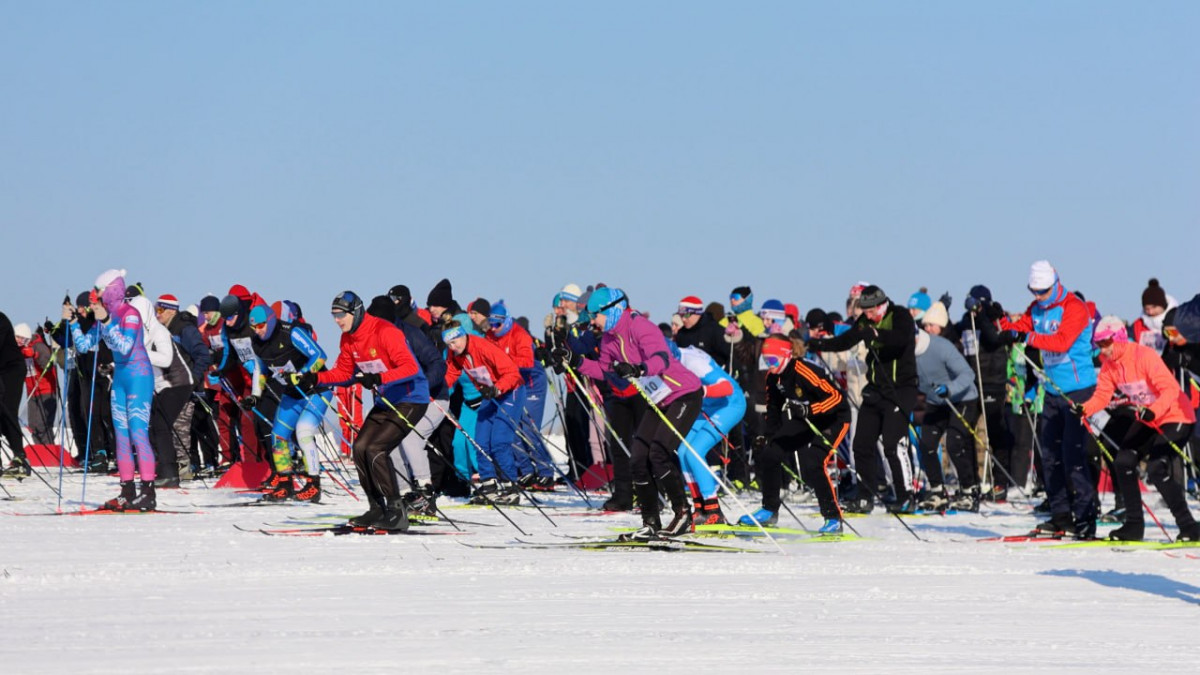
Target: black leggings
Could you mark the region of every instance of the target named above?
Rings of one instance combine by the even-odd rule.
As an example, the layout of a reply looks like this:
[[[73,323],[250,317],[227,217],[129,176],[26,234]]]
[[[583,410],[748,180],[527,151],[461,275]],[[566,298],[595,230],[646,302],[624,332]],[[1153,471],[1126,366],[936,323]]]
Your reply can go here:
[[[22,398],[23,386],[26,370],[23,363],[19,367],[11,368],[0,373],[0,431],[14,456],[24,458],[25,454],[22,429],[18,419],[19,407]]]
[[[1147,465],[1147,477],[1158,491],[1181,529],[1193,525],[1195,521],[1188,508],[1183,487],[1172,475],[1171,466],[1181,459],[1169,443],[1179,446],[1186,442],[1191,433],[1193,425],[1176,423],[1162,425],[1160,433],[1127,415],[1114,415],[1104,432],[1121,445],[1113,457],[1114,475],[1118,489],[1124,500],[1125,522],[1144,523],[1143,508],[1137,469],[1139,462],[1145,458]]]
[[[911,462],[906,448],[900,448],[900,443],[907,435],[909,411],[915,403],[915,392],[905,391],[905,395],[900,397],[908,407],[903,408],[895,402],[882,396],[869,385],[864,391],[863,402],[860,408],[853,443],[853,451],[856,467],[868,493],[859,497],[868,497],[881,485],[879,481],[876,442],[882,440],[885,456],[892,473],[894,491],[898,502],[902,502],[909,498],[912,475]]]
[[[398,494],[395,478],[396,473],[389,457],[390,450],[397,446],[411,430],[410,425],[401,419],[401,415],[414,425],[423,417],[428,404],[394,403],[395,411],[385,405],[373,407],[364,421],[361,429],[353,444],[352,455],[362,487],[372,502],[381,504],[386,500],[393,500]]]
[[[680,433],[686,435],[699,415],[703,398],[701,392],[697,390],[680,397],[658,412],[651,410],[645,413],[638,427],[630,449],[631,453],[630,465],[634,487],[640,503],[644,520],[648,516],[657,516],[659,509],[656,484],[666,492],[676,513],[688,507],[688,500],[679,466],[677,451],[681,443]]]
[[[834,487],[826,470],[828,462],[835,461],[836,449],[849,430],[849,411],[830,422],[816,423],[823,437],[816,436],[805,420],[789,420],[784,423],[768,445],[756,454],[756,476],[762,492],[762,504],[764,509],[778,513],[783,503],[780,497],[783,481],[782,462],[793,453],[797,453],[801,479],[814,491],[823,517],[832,520],[841,518]],[[830,450],[827,440],[835,450]]]
[[[942,490],[944,483],[942,464],[937,452],[939,443],[944,435],[946,452],[950,458],[958,475],[960,489],[965,490],[979,486],[974,438],[969,429],[948,405],[929,404],[926,408],[921,428],[920,445],[922,465],[928,479],[930,489],[934,491]],[[968,401],[955,406],[973,429],[979,417],[978,401]]]
[[[633,452],[634,437],[644,419],[657,416],[649,411],[646,401],[639,395],[623,398],[613,397],[605,401],[605,409],[612,431],[619,435],[620,441],[613,437],[612,433],[607,434],[606,443],[607,454],[613,468],[613,497],[619,501],[632,498],[632,490],[633,476],[631,471],[630,456],[626,451]]]

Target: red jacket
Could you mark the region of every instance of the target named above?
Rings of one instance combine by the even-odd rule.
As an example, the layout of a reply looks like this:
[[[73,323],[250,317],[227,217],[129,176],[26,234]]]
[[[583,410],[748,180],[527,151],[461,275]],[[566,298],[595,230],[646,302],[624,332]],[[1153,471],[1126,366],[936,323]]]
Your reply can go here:
[[[488,330],[487,339],[500,347],[514,362],[518,369],[530,369],[534,367],[533,340],[529,333],[519,324],[513,322],[509,331],[503,337],[497,337],[494,330]]]
[[[387,389],[387,398],[409,402],[428,403],[429,399],[427,383],[402,331],[394,325],[370,315],[365,314],[359,327],[352,332],[342,333],[340,341],[340,352],[335,363],[331,369],[318,374],[318,383],[324,385],[342,384],[352,380],[356,371],[381,374],[381,390]],[[401,383],[409,385],[398,389],[387,386]],[[393,391],[400,395],[393,397]]]
[[[476,387],[487,385],[496,387],[501,393],[507,393],[520,387],[523,382],[515,362],[499,347],[488,340],[468,334],[466,347],[461,355],[450,352],[447,359],[446,386],[451,389],[462,373],[466,373]]]
[[[55,393],[58,389],[56,368],[53,364],[53,353],[46,344],[41,335],[34,335],[31,341],[21,349],[22,353],[26,360],[27,369],[25,381],[26,394],[31,397]]]

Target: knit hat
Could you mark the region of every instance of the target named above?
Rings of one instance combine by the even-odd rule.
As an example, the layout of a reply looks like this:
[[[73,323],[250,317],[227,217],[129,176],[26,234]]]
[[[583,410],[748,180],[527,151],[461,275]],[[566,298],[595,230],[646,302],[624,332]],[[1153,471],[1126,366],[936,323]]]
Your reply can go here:
[[[190,314],[194,317],[199,317],[200,311],[196,304],[192,304],[187,307],[185,311]]]
[[[142,296],[145,294],[140,281],[131,285],[127,285],[125,292],[125,299],[129,300],[135,297]]]
[[[89,305],[90,301],[90,293],[85,291],[78,294],[77,298],[75,303],[77,307],[85,307]]]
[[[175,295],[169,294],[160,295],[156,302],[156,306],[161,309],[173,310],[178,311],[179,307],[179,302]]]
[[[1092,341],[1094,345],[1110,339],[1116,342],[1129,342],[1128,330],[1123,320],[1117,316],[1109,315],[1100,319],[1093,331]]]
[[[220,307],[220,301],[215,295],[207,295],[199,302],[199,310],[202,312],[206,312],[219,311]]]
[[[1166,293],[1159,284],[1159,281],[1155,278],[1151,278],[1148,283],[1148,287],[1143,292],[1141,297],[1143,305],[1151,305],[1166,308],[1168,304]]]
[[[888,299],[886,293],[876,285],[868,285],[862,289],[861,293],[858,299],[859,308],[868,309],[884,304]]]
[[[427,298],[427,306],[436,307],[448,307],[454,304],[451,283],[448,279],[442,279],[433,288],[430,292]]]
[[[1044,260],[1040,260],[1032,263],[1027,286],[1031,290],[1043,291],[1054,286],[1058,279],[1057,273],[1049,261]]]
[[[701,299],[695,296],[687,296],[680,300],[678,306],[678,314],[682,316],[689,315],[697,315],[703,313],[704,309],[704,305]]]
[[[850,288],[848,297],[854,299],[860,297],[864,289],[873,285],[865,281],[859,281]]]
[[[948,312],[945,306],[939,301],[935,301],[924,314],[921,322],[926,325],[932,324],[945,328],[949,321]]]
[[[395,304],[389,295],[387,296],[377,296],[373,298],[366,312],[372,316],[394,324],[396,320],[395,313]]]
[[[265,339],[269,339],[274,334],[277,324],[277,314],[272,308],[264,304],[257,304],[249,311],[249,322],[252,327],[259,325],[266,324]]]
[[[800,325],[799,307],[793,303],[785,303],[784,310],[786,316],[792,319],[793,325],[798,326]]]
[[[791,345],[790,340],[781,335],[772,335],[765,339],[762,345],[761,350],[763,361],[768,367],[768,370],[773,373],[779,373],[790,358],[791,356]]]
[[[567,283],[560,292],[561,298],[564,300],[577,302],[584,291],[576,284],[572,283]]]
[[[405,285],[399,284],[392,287],[388,292],[387,296],[395,303],[407,306],[411,304],[411,290]]]
[[[15,325],[13,329],[15,337],[27,340],[32,339],[32,332],[30,326],[26,323],[22,322]]]
[[[771,322],[783,322],[787,317],[783,303],[779,300],[775,299],[770,299],[764,302],[760,311],[760,316],[764,321]]]
[[[486,317],[492,313],[492,306],[487,299],[477,298],[471,302],[468,308],[468,312],[474,312]]]
[[[811,328],[818,328],[828,333],[833,333],[833,324],[829,319],[827,314],[823,309],[815,308],[808,312],[805,318],[805,324]]]
[[[970,290],[968,296],[984,303],[990,303],[992,300],[992,295],[990,290],[984,285],[975,285]]]
[[[915,318],[921,319],[925,312],[930,309],[933,301],[928,294],[926,288],[922,287],[917,292],[912,294],[908,300],[907,305],[908,309],[917,309],[918,311]]]

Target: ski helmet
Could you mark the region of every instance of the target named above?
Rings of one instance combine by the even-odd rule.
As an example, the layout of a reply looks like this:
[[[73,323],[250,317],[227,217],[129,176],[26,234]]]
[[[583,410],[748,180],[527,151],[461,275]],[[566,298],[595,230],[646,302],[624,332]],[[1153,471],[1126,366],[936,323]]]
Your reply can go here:
[[[349,332],[353,333],[361,324],[365,312],[364,308],[364,304],[359,296],[353,292],[348,290],[342,292],[333,299],[331,306],[331,310],[344,312],[353,316],[353,322]]]
[[[127,272],[123,269],[109,269],[98,276],[94,285],[95,292],[101,303],[111,315],[125,300],[125,282],[124,277]]]
[[[220,302],[219,309],[222,319],[229,319],[239,315],[242,310],[241,302],[236,295],[226,295]]]

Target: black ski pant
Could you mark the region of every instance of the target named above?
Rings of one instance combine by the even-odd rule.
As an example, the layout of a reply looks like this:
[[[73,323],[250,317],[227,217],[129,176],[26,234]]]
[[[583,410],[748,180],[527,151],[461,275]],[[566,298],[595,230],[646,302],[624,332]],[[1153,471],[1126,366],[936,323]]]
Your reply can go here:
[[[590,440],[591,417],[589,413],[589,406],[580,398],[584,395],[576,389],[566,397],[564,409],[564,431],[568,452],[573,466],[572,475],[578,477],[584,475],[593,463],[592,450]]]
[[[58,397],[53,394],[43,394],[29,397],[27,401],[27,419],[32,442],[36,445],[54,445],[55,439],[54,431],[58,404]]]
[[[688,508],[689,499],[684,486],[678,460],[678,448],[700,413],[703,396],[698,390],[679,397],[663,408],[646,412],[637,428],[631,448],[630,466],[634,490],[639,500],[644,523],[657,519],[659,512],[658,489],[662,489],[667,495],[676,514]]]
[[[938,455],[938,447],[944,435],[946,453],[950,458],[958,476],[960,489],[965,491],[978,486],[978,475],[974,439],[967,427],[974,428],[979,416],[978,400],[956,403],[959,412],[966,421],[966,426],[948,405],[938,405],[927,401],[921,429],[920,442],[920,453],[922,465],[928,479],[930,491],[939,491],[945,486],[941,460]]]
[[[1040,460],[1037,456],[1034,444],[1036,417],[1027,412],[1023,403],[1016,413],[1012,409],[1011,404],[1005,403],[1002,408],[1005,424],[1012,439],[1012,446],[1008,456],[1010,461],[1005,467],[1011,475],[1017,488],[1024,490],[1028,482],[1035,459],[1040,466]],[[1039,481],[1035,476],[1035,484]],[[991,423],[989,416],[989,428]]]
[[[15,458],[25,458],[25,453],[22,430],[18,416],[26,370],[23,363],[17,367],[9,368],[0,373],[0,431],[10,450]]]
[[[611,429],[607,435],[606,450],[613,469],[613,478],[612,499],[617,502],[632,503],[633,491],[633,477],[630,457],[625,450],[632,453],[635,433],[647,416],[658,417],[649,411],[647,404],[641,396],[636,394],[631,397],[612,397],[605,401],[605,407]],[[657,497],[653,501],[657,506]]]
[[[220,434],[217,424],[216,411],[215,392],[208,390],[193,394],[196,398],[192,423],[192,448],[190,454],[192,463],[199,467],[209,466],[216,467],[221,462]]]
[[[86,454],[89,461],[103,453],[107,455],[114,446],[109,385],[108,378],[97,375],[93,386],[90,376],[77,378],[68,393],[68,411],[78,460],[84,460]]]
[[[1008,417],[1005,411],[1008,407],[1005,401],[1005,394],[1003,389],[996,391],[985,388],[984,396],[981,402],[981,414],[987,418],[985,422],[988,446],[995,463],[994,467],[985,467],[985,472],[990,468],[993,486],[1008,487],[1012,481],[1008,480],[1010,474],[1024,489],[1024,475],[1019,475],[1014,469],[1014,463],[1018,461],[1015,455],[1015,437],[1008,423]],[[1026,460],[1026,475],[1028,465]]]
[[[156,460],[156,476],[161,479],[177,479],[179,475],[175,424],[190,396],[192,389],[189,384],[165,388],[154,395],[151,408],[150,429],[150,437]]]
[[[829,462],[836,462],[836,449],[849,431],[850,415],[848,409],[832,419],[814,420],[813,424],[821,432],[821,436],[816,435],[805,419],[786,420],[766,446],[755,454],[756,477],[762,492],[763,509],[778,513],[783,503],[780,496],[783,484],[783,462],[794,454],[797,458],[801,480],[815,492],[822,516],[827,519],[840,520],[841,516],[834,487],[827,470]],[[826,442],[833,444],[832,450]]]
[[[893,486],[897,502],[902,503],[911,497],[912,467],[908,452],[900,443],[907,436],[909,412],[916,404],[916,390],[905,389],[894,396],[899,402],[884,397],[877,391],[872,390],[873,385],[869,385],[864,391],[863,401],[859,411],[853,443],[853,453],[862,484],[867,488],[868,494],[859,494],[860,498],[870,498],[870,493],[876,491],[882,477],[876,474],[880,468],[876,444],[882,440],[885,458],[892,472]]]
[[[429,404],[397,403],[394,411],[385,405],[377,405],[369,412],[353,445],[352,454],[361,485],[372,503],[382,504],[395,498],[398,494],[395,478],[396,472],[389,456],[391,449],[397,446],[411,431],[411,427],[401,417],[411,421],[421,419]]]
[[[1138,464],[1145,459],[1147,479],[1159,492],[1179,527],[1189,527],[1196,522],[1188,507],[1183,485],[1171,469],[1182,460],[1170,444],[1180,446],[1188,440],[1193,428],[1192,424],[1174,423],[1161,425],[1160,432],[1134,419],[1132,415],[1113,415],[1105,430],[1106,435],[1121,445],[1114,455],[1113,463],[1116,488],[1123,497],[1125,511],[1124,523],[1144,524],[1143,506],[1138,475]]]

